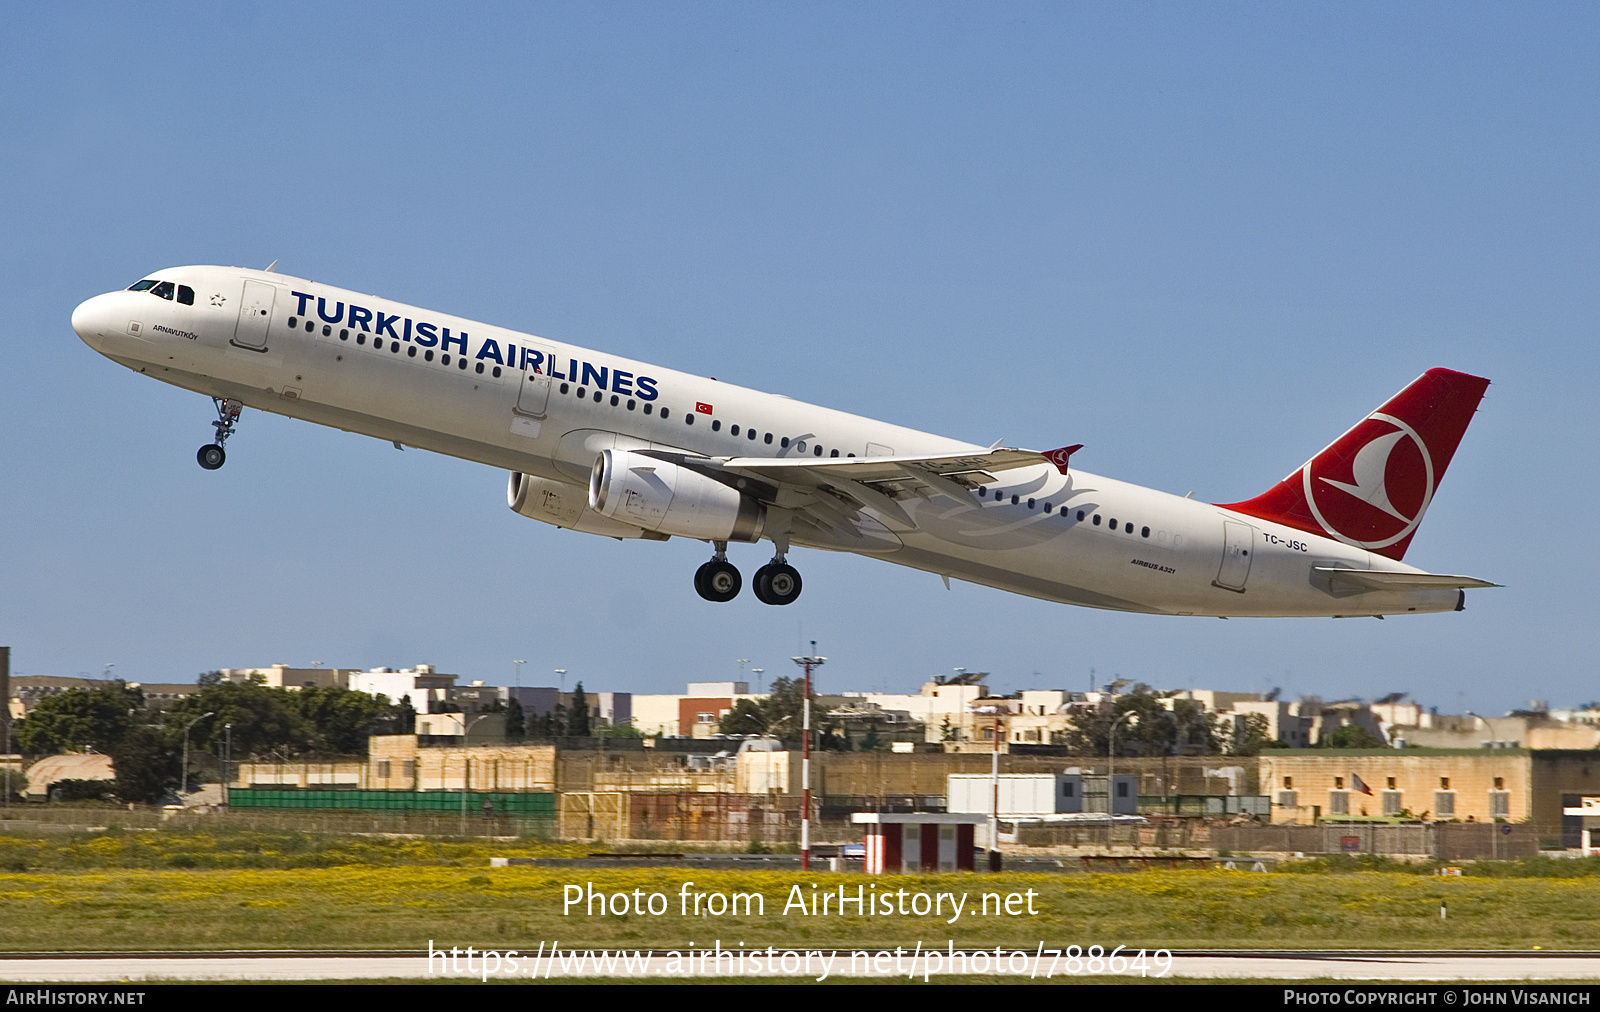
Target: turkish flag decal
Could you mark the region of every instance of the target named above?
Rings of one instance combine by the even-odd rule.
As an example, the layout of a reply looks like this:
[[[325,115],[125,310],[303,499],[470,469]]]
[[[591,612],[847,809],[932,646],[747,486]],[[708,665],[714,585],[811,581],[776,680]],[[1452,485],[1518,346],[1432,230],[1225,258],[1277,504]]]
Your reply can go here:
[[[702,402],[697,402],[695,406],[696,413],[708,415],[713,415],[713,406],[710,404]]]

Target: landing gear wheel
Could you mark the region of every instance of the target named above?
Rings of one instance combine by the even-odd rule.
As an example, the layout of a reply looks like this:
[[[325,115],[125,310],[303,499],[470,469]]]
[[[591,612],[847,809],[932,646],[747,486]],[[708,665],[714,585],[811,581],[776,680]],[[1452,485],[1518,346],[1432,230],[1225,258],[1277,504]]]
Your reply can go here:
[[[771,605],[787,605],[795,601],[800,595],[802,588],[802,581],[799,573],[787,564],[774,562],[761,567],[754,576],[753,592],[761,602]]]
[[[226,456],[222,446],[215,444],[208,444],[201,447],[197,452],[197,460],[200,466],[207,470],[215,470],[221,468],[225,462]]]
[[[737,568],[725,561],[713,559],[700,567],[695,574],[694,581],[695,588],[701,597],[707,600],[720,603],[734,600],[742,587],[742,578]]]

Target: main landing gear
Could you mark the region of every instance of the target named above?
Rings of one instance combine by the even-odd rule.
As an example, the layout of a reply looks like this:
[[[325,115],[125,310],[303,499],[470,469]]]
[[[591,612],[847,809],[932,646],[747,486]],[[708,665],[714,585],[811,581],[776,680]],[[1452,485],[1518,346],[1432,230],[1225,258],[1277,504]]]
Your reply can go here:
[[[216,437],[213,443],[202,446],[197,452],[197,461],[202,468],[215,471],[224,465],[226,458],[224,444],[233,433],[243,407],[242,402],[236,400],[212,397],[219,419],[211,424],[216,430]]]
[[[696,571],[694,581],[695,590],[705,600],[721,603],[733,600],[742,589],[742,578],[737,568],[726,560],[726,541],[715,541],[713,558]],[[754,577],[753,591],[758,600],[769,605],[786,605],[792,603],[800,596],[802,585],[800,574],[786,563],[784,551],[780,550],[771,562],[757,570]]]

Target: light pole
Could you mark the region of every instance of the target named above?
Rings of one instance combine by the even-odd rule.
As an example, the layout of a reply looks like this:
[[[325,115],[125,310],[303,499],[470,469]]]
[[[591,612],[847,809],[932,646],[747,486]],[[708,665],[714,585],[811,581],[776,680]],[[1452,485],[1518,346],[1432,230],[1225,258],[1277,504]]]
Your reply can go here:
[[[229,786],[231,759],[231,731],[232,725],[229,721],[224,726],[225,733],[223,767],[223,804],[226,809],[229,799]]]
[[[810,801],[810,758],[812,669],[824,665],[826,658],[816,655],[816,641],[811,641],[812,653],[808,656],[790,658],[804,669],[803,704],[801,847],[801,871],[808,871],[810,867],[810,835],[809,831]]]
[[[470,788],[470,755],[466,750],[467,743],[471,727],[490,714],[483,713],[473,717],[470,721],[466,721],[463,714],[464,723],[463,728],[463,749],[464,769],[460,808],[461,836],[466,837],[467,803],[467,798]]]
[[[526,663],[525,660],[519,659],[513,661],[515,667],[515,685],[520,688],[520,677],[522,666]]]
[[[751,668],[751,673],[757,677],[757,694],[760,694],[762,689],[760,676],[764,673],[764,668]]]
[[[558,695],[564,692],[564,677],[567,672],[567,669],[555,669],[554,671],[558,676]]]
[[[187,788],[188,782],[188,760],[191,728],[201,720],[214,716],[215,712],[207,712],[191,720],[185,727],[183,756],[180,780],[180,796],[188,794]]]

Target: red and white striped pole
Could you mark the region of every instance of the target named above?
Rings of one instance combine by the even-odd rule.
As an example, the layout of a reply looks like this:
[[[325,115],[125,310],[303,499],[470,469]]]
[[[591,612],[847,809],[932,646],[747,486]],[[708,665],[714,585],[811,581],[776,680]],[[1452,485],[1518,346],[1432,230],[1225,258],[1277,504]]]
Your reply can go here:
[[[821,666],[827,658],[816,656],[816,641],[811,641],[813,655],[791,658],[794,662],[802,666],[805,672],[803,689],[804,695],[802,755],[802,802],[800,851],[802,872],[810,869],[810,837],[809,828],[811,804],[810,797],[810,752],[811,730],[811,676],[813,667]]]

